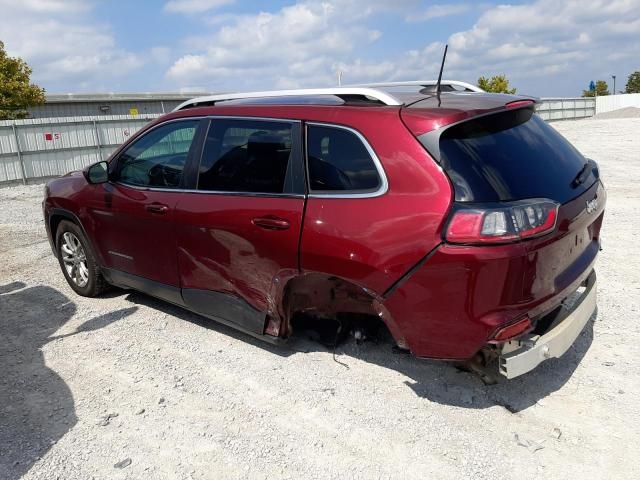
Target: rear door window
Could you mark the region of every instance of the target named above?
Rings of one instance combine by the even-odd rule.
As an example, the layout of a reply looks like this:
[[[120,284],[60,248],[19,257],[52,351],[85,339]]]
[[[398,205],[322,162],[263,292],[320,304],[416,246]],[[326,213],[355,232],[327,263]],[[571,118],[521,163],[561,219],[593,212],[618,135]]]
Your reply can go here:
[[[449,176],[455,188],[455,200],[463,202],[484,202],[507,201],[534,198],[547,198],[564,203],[578,196],[591,186],[595,180],[597,172],[592,172],[586,180],[577,186],[574,182],[587,160],[563,137],[530,109],[519,109],[486,116],[461,123],[445,130],[439,138],[440,163]]]
[[[358,135],[351,131],[343,128],[310,124],[307,127],[307,155],[309,186],[311,191],[320,192],[372,192],[377,190],[381,184],[380,176],[371,154]]]
[[[288,122],[246,119],[221,119],[212,119],[206,139],[198,175],[198,189],[207,191],[249,193],[268,193],[273,194],[292,193],[294,189],[292,153],[294,142],[294,123]]]

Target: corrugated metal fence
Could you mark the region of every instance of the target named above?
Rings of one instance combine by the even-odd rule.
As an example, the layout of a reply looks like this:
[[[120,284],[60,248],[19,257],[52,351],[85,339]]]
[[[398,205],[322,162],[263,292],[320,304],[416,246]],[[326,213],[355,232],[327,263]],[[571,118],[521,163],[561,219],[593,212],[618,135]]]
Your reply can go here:
[[[595,115],[596,111],[596,102],[595,98],[587,98],[577,97],[575,98],[542,98],[540,103],[536,109],[538,114],[546,121],[577,119],[590,117]]]
[[[0,183],[21,181],[26,184],[29,180],[61,175],[107,158],[115,149],[149,121],[160,116],[155,114],[134,116],[122,115],[18,120],[14,121],[0,121]],[[549,121],[567,119],[583,118],[595,115],[595,98],[544,98],[537,108],[542,118]]]
[[[26,184],[29,179],[57,176],[107,158],[116,148],[157,115],[145,115],[135,116],[116,115],[112,116],[61,118],[57,119],[32,119],[9,121],[0,121],[0,183],[20,181]]]

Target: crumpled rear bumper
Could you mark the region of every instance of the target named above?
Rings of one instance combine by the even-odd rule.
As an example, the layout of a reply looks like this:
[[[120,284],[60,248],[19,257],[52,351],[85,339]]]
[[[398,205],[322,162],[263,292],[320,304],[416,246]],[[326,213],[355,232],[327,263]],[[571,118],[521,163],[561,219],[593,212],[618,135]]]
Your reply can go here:
[[[530,371],[549,358],[559,358],[568,350],[582,331],[596,309],[596,274],[593,270],[583,284],[585,288],[578,299],[567,309],[565,308],[554,321],[554,326],[542,335],[530,334],[504,344],[499,360],[499,372],[507,378],[514,378]]]

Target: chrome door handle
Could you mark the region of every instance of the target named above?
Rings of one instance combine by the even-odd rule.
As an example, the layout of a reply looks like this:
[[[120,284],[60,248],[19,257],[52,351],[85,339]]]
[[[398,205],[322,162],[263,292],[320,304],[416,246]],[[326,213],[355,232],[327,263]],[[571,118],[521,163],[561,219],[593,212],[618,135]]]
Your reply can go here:
[[[261,228],[269,230],[284,230],[289,229],[290,225],[289,221],[281,218],[268,216],[266,217],[262,217],[254,218],[252,221],[253,224]]]
[[[145,205],[145,209],[150,212],[152,213],[163,214],[167,213],[169,209],[168,206],[161,204],[157,203],[153,203],[151,204]]]

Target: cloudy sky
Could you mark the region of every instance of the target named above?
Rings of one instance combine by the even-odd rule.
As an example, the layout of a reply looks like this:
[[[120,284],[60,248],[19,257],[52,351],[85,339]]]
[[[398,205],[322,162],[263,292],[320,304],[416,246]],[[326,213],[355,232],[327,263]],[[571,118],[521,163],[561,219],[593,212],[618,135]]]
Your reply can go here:
[[[336,85],[336,72],[343,71],[343,83],[436,78],[443,45],[450,44],[445,76],[475,83],[479,75],[506,74],[520,93],[542,96],[578,96],[591,80],[617,78],[617,90],[623,89],[628,73],[640,69],[640,0],[547,0],[500,2],[429,2],[422,0],[129,0],[0,0],[0,37],[10,54],[24,57],[33,67],[33,79],[51,93],[202,90],[219,91]]]

